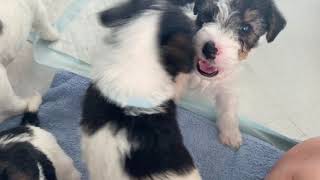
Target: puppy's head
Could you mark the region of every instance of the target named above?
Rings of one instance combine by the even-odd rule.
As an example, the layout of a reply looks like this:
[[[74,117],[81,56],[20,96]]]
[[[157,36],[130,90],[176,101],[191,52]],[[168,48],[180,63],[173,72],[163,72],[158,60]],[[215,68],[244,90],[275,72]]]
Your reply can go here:
[[[251,49],[256,46],[260,37],[266,34],[266,38],[269,43],[273,41],[284,28],[286,24],[286,21],[272,0],[196,0],[194,10],[194,12],[197,16],[196,23],[199,28],[199,30],[196,36],[197,65],[197,69],[200,74],[205,77],[213,77],[218,75],[222,75],[231,70],[238,61],[246,58]]]
[[[103,58],[98,58],[94,66],[94,73],[97,84],[102,93],[118,103],[120,106],[133,106],[132,101],[148,101],[149,106],[156,106],[162,103],[166,100],[173,98],[174,94],[174,88],[176,81],[178,75],[182,73],[190,74],[194,68],[194,58],[193,38],[195,31],[192,21],[178,8],[166,1],[140,0],[132,0],[121,5],[105,11],[100,14],[101,25],[111,28],[112,32],[107,38],[113,38],[112,42],[106,41],[105,46],[106,48]]]

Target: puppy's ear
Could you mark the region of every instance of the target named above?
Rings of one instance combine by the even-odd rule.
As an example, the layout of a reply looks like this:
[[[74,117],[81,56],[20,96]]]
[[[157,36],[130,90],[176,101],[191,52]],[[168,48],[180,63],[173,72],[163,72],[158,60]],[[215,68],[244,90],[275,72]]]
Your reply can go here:
[[[118,6],[104,11],[99,14],[100,20],[100,21],[104,26],[109,27],[117,26],[117,24],[119,24],[123,21],[130,18],[132,14],[130,13],[132,12],[128,11],[128,8],[131,7],[131,2],[127,3],[125,3]]]
[[[267,18],[268,18],[267,20],[268,26],[266,38],[267,38],[268,43],[271,43],[285,27],[287,22],[279,10],[273,2],[272,1],[271,7],[268,13]]]
[[[204,3],[204,0],[195,0],[194,10],[193,8],[194,15],[197,15],[199,12],[201,7]]]
[[[128,0],[130,1],[121,4],[113,8],[109,9],[106,10],[100,13],[99,18],[100,16],[100,21],[104,26],[109,27],[114,27],[122,24],[125,23],[131,18],[141,11],[147,8],[151,5],[151,1],[147,0]]]
[[[174,77],[181,73],[189,73],[193,70],[194,66],[194,59],[193,61],[195,54],[192,39],[188,34],[180,33],[181,34],[176,34],[170,38],[170,39],[166,45],[162,47],[163,64],[164,64],[166,69],[168,73]]]

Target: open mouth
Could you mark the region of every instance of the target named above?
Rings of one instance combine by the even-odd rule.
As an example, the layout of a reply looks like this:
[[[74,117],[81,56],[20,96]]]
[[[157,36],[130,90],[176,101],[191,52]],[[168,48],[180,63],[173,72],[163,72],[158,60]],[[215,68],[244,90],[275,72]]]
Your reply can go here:
[[[219,74],[219,68],[214,65],[211,64],[208,60],[198,59],[197,64],[197,69],[200,74],[206,77],[213,77]]]

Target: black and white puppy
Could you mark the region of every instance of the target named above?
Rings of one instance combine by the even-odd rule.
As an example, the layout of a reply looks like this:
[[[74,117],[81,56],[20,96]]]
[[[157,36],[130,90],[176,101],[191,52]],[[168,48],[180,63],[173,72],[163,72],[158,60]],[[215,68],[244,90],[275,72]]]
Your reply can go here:
[[[36,113],[31,112],[25,114],[22,121],[21,126],[0,132],[0,179],[3,180],[80,180],[80,175],[74,166],[72,160],[60,147],[52,134],[38,127],[39,121]],[[33,109],[38,109],[38,106]]]
[[[273,0],[195,0],[194,13],[196,16],[196,23],[198,27],[198,31],[195,37],[196,59],[196,70],[191,80],[191,86],[197,95],[202,94],[207,97],[217,113],[217,123],[220,134],[220,138],[221,142],[234,148],[239,148],[242,142],[241,134],[239,130],[239,126],[237,114],[237,97],[233,87],[236,80],[238,67],[241,60],[246,59],[249,52],[258,45],[258,41],[262,36],[266,35],[267,42],[272,42],[285,27],[286,21],[278,9]]]
[[[103,52],[101,57],[94,60],[93,67],[93,83],[88,89],[85,97],[81,124],[82,132],[82,153],[88,168],[91,180],[200,180],[201,178],[190,155],[185,146],[176,119],[175,88],[179,74],[190,74],[194,68],[194,52],[192,39],[194,35],[193,23],[178,8],[163,0],[159,1],[153,0],[132,0],[101,13],[101,20],[104,26],[112,28],[112,32],[105,45],[109,51]]]

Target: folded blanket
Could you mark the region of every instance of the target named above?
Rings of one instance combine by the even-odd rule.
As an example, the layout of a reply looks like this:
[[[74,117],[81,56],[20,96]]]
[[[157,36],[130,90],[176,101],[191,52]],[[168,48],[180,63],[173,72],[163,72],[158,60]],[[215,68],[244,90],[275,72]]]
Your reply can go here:
[[[181,130],[184,137],[185,144],[191,153],[204,180],[256,180],[263,179],[274,163],[278,160],[283,152],[264,142],[249,135],[244,135],[244,143],[240,150],[235,152],[219,143],[217,135],[217,131],[213,122],[189,111],[180,108],[178,111],[178,119]],[[82,163],[80,153],[80,138],[79,123],[81,115],[81,102],[89,83],[89,79],[67,72],[62,72],[57,74],[48,92],[44,97],[44,101],[39,111],[39,115],[42,126],[56,136],[59,143],[67,153],[73,158],[78,169],[82,172],[83,180],[87,180],[87,175],[84,164]],[[15,126],[20,121],[20,117],[17,117],[0,124],[0,130]]]

